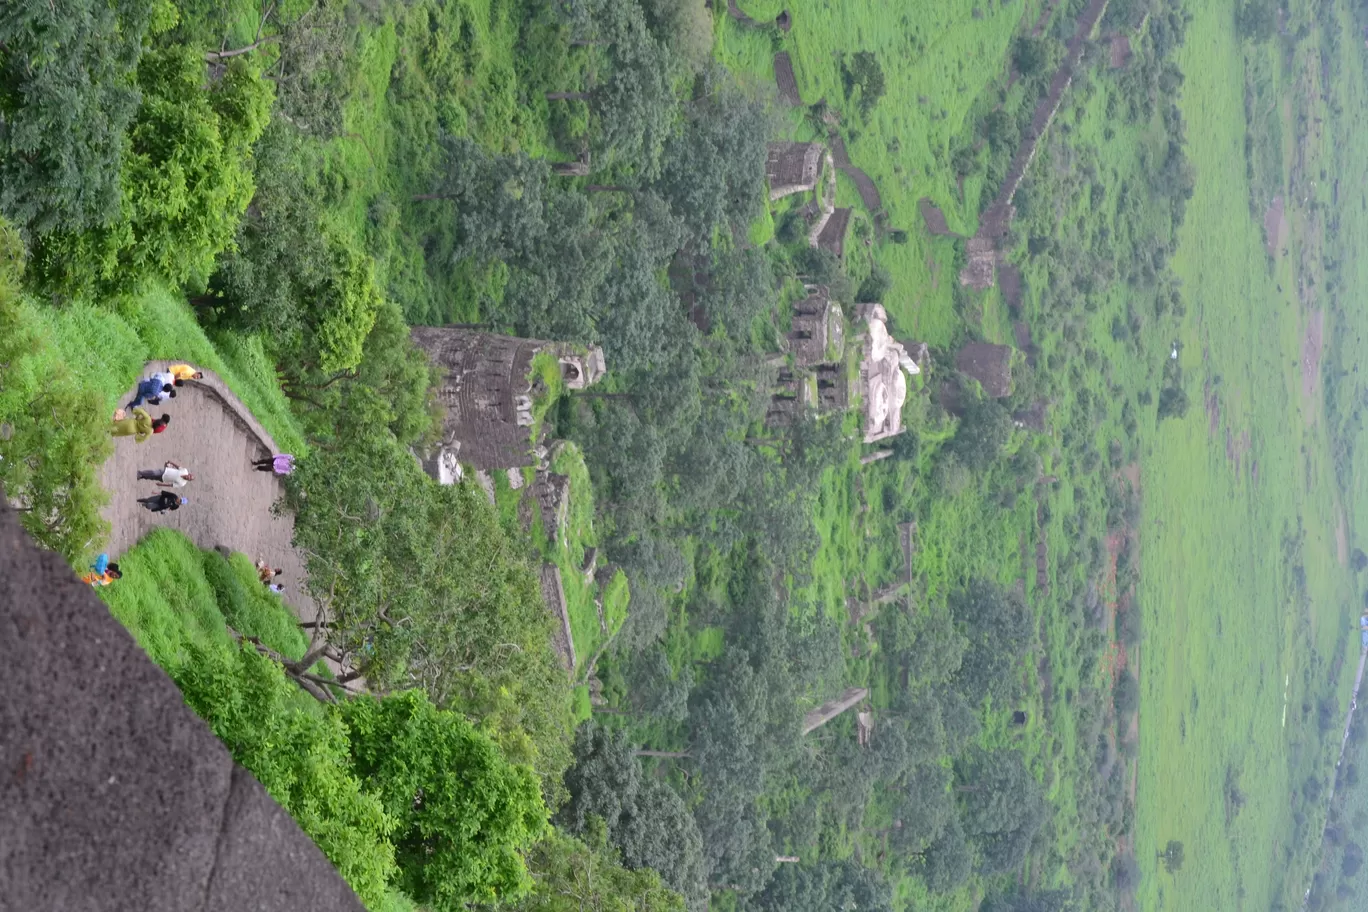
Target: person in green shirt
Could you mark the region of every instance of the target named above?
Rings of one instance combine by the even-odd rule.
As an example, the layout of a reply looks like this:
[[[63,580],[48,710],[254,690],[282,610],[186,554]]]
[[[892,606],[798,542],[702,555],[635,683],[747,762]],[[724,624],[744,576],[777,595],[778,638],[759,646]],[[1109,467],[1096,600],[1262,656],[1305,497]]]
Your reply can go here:
[[[153,420],[148,412],[140,406],[132,410],[131,416],[123,417],[116,417],[111,426],[111,435],[116,437],[123,436],[135,436],[135,443],[143,443],[153,432]]]

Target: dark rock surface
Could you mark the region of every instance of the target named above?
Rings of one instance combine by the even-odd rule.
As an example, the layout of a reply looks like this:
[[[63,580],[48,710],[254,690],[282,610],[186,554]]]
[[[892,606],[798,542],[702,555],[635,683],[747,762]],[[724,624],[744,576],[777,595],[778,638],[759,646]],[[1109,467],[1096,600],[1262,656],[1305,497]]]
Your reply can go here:
[[[57,554],[37,550],[0,497],[0,635],[10,683],[0,706],[0,912],[198,912],[202,910],[361,911],[363,907],[326,858],[250,774],[234,764],[225,748],[182,700],[179,691]]]

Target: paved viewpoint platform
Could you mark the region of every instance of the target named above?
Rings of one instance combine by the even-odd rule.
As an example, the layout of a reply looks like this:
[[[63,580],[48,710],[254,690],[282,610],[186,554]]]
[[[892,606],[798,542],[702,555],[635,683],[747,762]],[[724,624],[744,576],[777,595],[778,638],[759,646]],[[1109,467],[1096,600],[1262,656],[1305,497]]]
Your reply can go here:
[[[0,700],[0,912],[323,912],[363,912],[362,905],[325,857],[251,775],[236,764],[207,726],[184,704],[179,691],[57,554],[36,549],[0,496],[0,642],[7,668],[7,692]]]

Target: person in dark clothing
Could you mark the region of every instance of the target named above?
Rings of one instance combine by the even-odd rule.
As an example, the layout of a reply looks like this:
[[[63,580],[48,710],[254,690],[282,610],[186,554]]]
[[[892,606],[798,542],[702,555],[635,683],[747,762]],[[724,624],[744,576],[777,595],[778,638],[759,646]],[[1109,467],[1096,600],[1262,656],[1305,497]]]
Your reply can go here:
[[[137,386],[135,396],[126,408],[130,410],[141,405],[145,402],[151,405],[161,404],[163,394],[173,398],[177,395],[172,385],[159,378],[155,377],[141,381]]]
[[[155,496],[139,499],[139,503],[151,512],[157,513],[169,510],[173,511],[177,510],[182,506],[188,504],[188,499],[167,491],[163,491]]]

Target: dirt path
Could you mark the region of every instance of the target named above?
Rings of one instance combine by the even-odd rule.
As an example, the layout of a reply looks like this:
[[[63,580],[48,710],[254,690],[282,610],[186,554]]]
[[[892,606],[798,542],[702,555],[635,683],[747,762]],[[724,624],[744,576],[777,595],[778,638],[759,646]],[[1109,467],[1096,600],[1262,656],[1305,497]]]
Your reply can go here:
[[[304,590],[304,562],[292,547],[293,521],[289,516],[275,517],[270,510],[284,488],[274,475],[253,470],[250,461],[275,452],[273,439],[218,377],[207,370],[203,382],[188,381],[178,392],[177,398],[148,409],[155,418],[165,412],[173,417],[167,430],[137,445],[132,438],[115,438],[114,455],[104,464],[100,480],[112,498],[102,514],[111,524],[108,552],[116,558],[155,528],[165,526],[184,533],[201,548],[210,549],[220,545],[283,568],[284,600],[304,622],[314,619],[317,606]],[[196,478],[180,491],[190,502],[175,512],[149,513],[136,500],[162,491],[152,481],[137,481],[137,470],[161,467],[168,459],[192,471]],[[170,362],[148,362],[142,376],[164,369]]]

